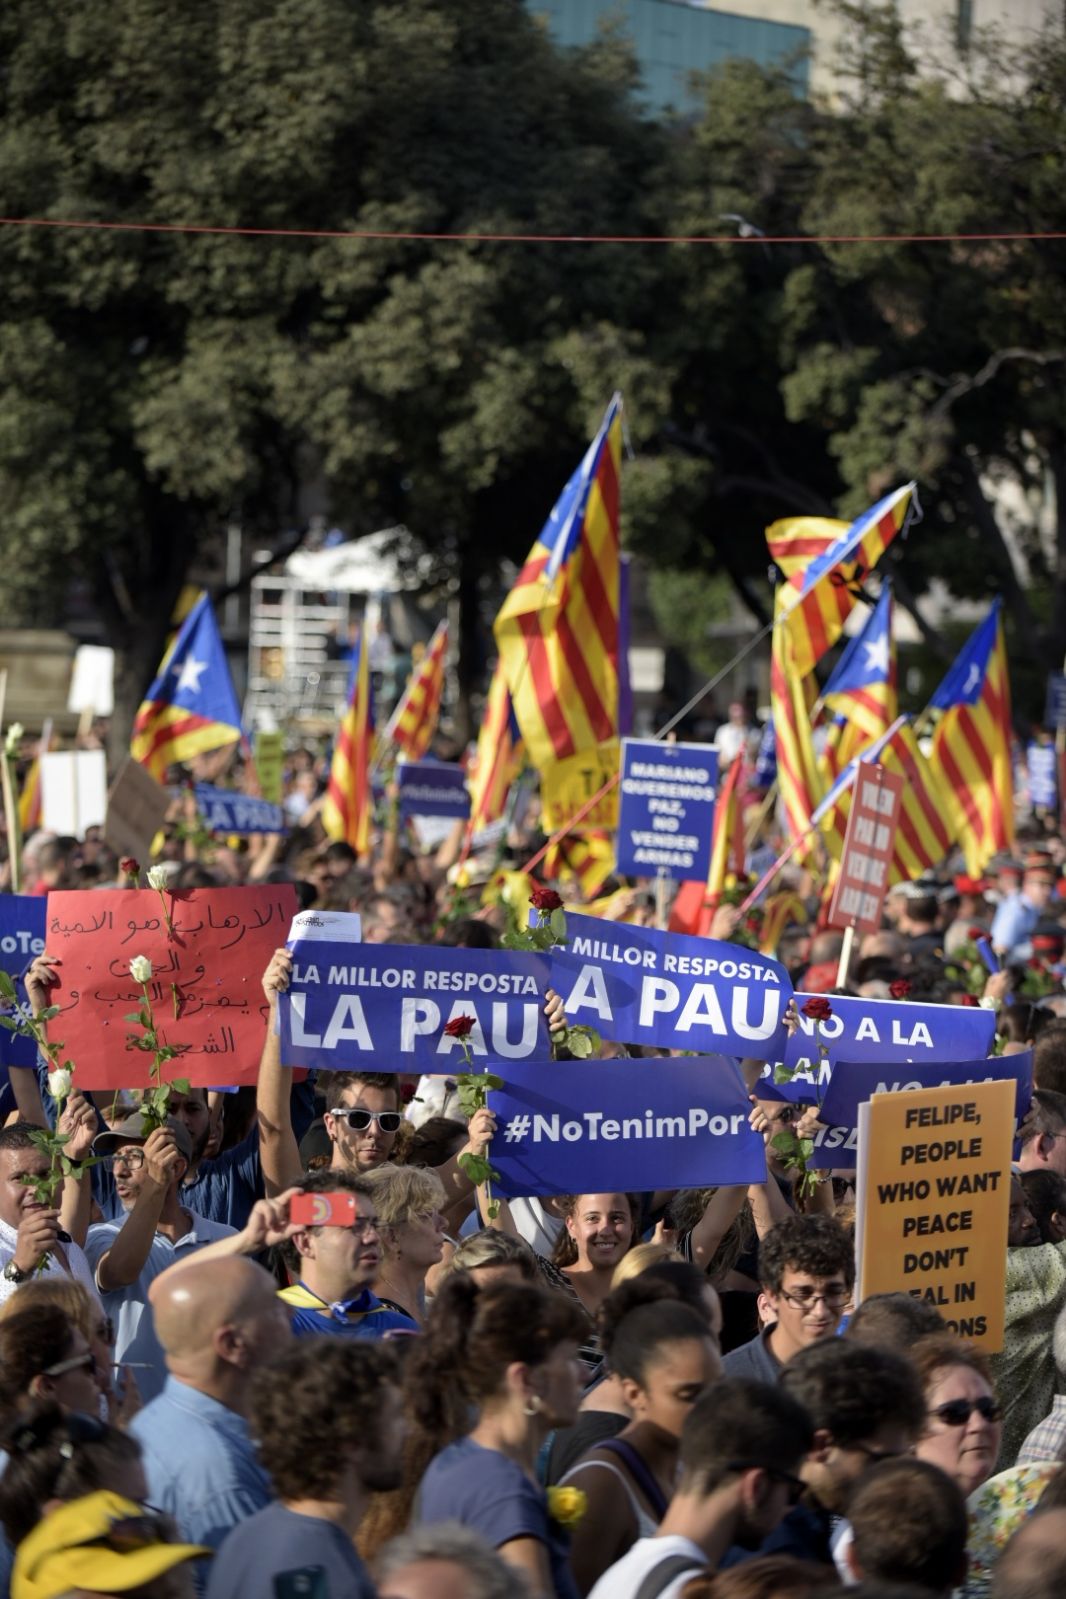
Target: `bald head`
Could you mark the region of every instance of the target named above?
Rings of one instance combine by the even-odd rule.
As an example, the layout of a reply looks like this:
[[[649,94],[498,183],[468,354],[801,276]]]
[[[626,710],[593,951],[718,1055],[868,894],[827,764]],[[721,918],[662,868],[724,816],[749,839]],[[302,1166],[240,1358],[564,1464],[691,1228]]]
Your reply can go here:
[[[242,1256],[191,1264],[164,1273],[152,1282],[149,1293],[156,1333],[166,1355],[168,1368],[179,1376],[219,1360],[232,1360],[235,1332],[246,1335],[252,1347],[266,1346],[263,1351],[265,1359],[287,1340],[288,1324],[284,1309],[276,1297],[276,1284],[263,1268]]]
[[[874,955],[897,961],[903,956],[905,949],[905,942],[899,934],[891,931],[881,931],[865,935],[860,943],[859,952],[861,961]]]
[[[1032,1515],[1011,1539],[994,1569],[991,1593],[994,1599],[1059,1599],[1066,1590],[1066,1508],[1055,1508]]]

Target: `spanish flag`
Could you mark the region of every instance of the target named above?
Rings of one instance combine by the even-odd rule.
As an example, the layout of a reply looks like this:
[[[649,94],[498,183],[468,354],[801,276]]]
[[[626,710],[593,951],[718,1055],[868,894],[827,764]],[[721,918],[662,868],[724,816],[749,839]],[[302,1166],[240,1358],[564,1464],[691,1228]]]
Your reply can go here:
[[[369,847],[372,806],[370,763],[373,732],[373,711],[369,675],[369,643],[363,627],[351,671],[347,708],[338,731],[322,813],[323,828],[332,840],[347,842],[360,855],[365,855]]]

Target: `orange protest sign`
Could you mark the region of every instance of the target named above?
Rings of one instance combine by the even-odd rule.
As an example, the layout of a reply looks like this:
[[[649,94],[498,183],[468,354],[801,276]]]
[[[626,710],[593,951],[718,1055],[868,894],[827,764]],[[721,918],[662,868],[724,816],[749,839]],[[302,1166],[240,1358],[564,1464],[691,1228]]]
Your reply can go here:
[[[859,1107],[858,1211],[856,1233],[859,1255],[857,1302],[873,1293],[903,1291],[934,1304],[952,1330],[990,1353],[1000,1350],[1003,1338],[1008,1215],[1016,1083],[995,1081],[878,1095]]]
[[[620,749],[618,739],[609,741],[547,765],[541,771],[541,799],[545,832],[553,832],[568,825],[585,803],[619,773]],[[617,784],[582,816],[574,830],[616,829],[619,800]]]

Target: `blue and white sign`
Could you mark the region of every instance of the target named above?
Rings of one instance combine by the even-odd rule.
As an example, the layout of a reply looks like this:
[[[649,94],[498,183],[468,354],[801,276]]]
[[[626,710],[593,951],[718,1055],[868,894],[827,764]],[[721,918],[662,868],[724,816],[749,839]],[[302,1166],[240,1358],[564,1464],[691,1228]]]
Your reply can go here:
[[[766,1165],[764,1140],[748,1126],[750,1106],[737,1064],[720,1056],[664,1061],[563,1063],[534,1066],[494,1065],[506,1086],[489,1097],[499,1127],[488,1154],[500,1177],[498,1188],[508,1195],[642,1191],[764,1182]]]
[[[569,1022],[591,1024],[605,1039],[770,1060],[782,1059],[788,1038],[782,1019],[793,991],[786,969],[780,963],[735,944],[567,914],[567,948],[551,950],[551,986],[561,995]]]
[[[1053,745],[1031,741],[1027,747],[1026,758],[1030,803],[1033,808],[1039,807],[1053,810],[1057,803],[1057,752]]]
[[[421,760],[416,762],[403,762],[398,766],[399,810],[400,817],[439,817],[457,820],[469,818],[470,802],[464,770],[458,764]]]
[[[1066,728],[1066,674],[1052,673],[1048,675],[1045,724],[1050,729],[1057,730]]]
[[[756,1087],[760,1096],[810,1103],[830,1080],[831,1067],[838,1060],[874,1062],[883,1065],[976,1060],[989,1055],[995,1032],[995,1012],[981,1008],[831,996],[832,1018],[817,1025],[802,1014],[808,994],[796,993],[796,1007],[801,1025],[784,1050],[784,1064],[796,1072],[791,1082],[774,1084],[772,1065]],[[819,1061],[819,1040],[827,1047],[827,1061]]]
[[[648,877],[660,874],[681,880],[705,878],[710,862],[718,757],[711,746],[692,744],[667,744],[652,740],[621,740],[620,804],[616,843],[616,870],[622,874]]]
[[[1031,1050],[1010,1055],[965,1062],[913,1065],[893,1068],[879,1063],[841,1061],[835,1066],[818,1118],[829,1128],[855,1129],[858,1125],[858,1107],[875,1094],[1001,1080],[1012,1080],[1016,1086],[1015,1114],[1019,1121],[1028,1111],[1032,1095],[1033,1059]]]
[[[35,956],[43,952],[45,945],[46,915],[46,896],[20,896],[0,894],[0,966],[14,981],[19,1000],[26,1004],[25,988],[21,978]],[[0,1064],[34,1068],[37,1060],[37,1050],[33,1041],[0,1029]]]
[[[279,1024],[282,1060],[286,1065],[338,1070],[454,1072],[465,1069],[460,1041],[444,1032],[448,1023],[467,1016],[476,1022],[466,1042],[474,1058],[550,1061],[550,1042],[543,1008],[550,975],[547,956],[518,952],[352,944],[315,940],[294,943],[291,988],[279,998]]]
[[[286,831],[282,807],[257,797],[205,785],[196,785],[195,792],[198,806],[206,829],[213,833],[242,835],[280,833]]]

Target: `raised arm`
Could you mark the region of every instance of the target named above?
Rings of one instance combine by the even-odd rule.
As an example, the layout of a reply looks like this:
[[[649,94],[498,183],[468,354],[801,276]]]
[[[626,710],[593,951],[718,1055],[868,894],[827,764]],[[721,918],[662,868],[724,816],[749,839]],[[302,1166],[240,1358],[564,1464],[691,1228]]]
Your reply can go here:
[[[265,1193],[270,1196],[289,1188],[302,1177],[302,1164],[291,1118],[291,1074],[282,1066],[277,1021],[278,995],[288,989],[292,972],[292,957],[284,948],[275,951],[262,980],[264,993],[270,1006],[258,1078],[256,1106],[260,1138],[260,1159]]]

